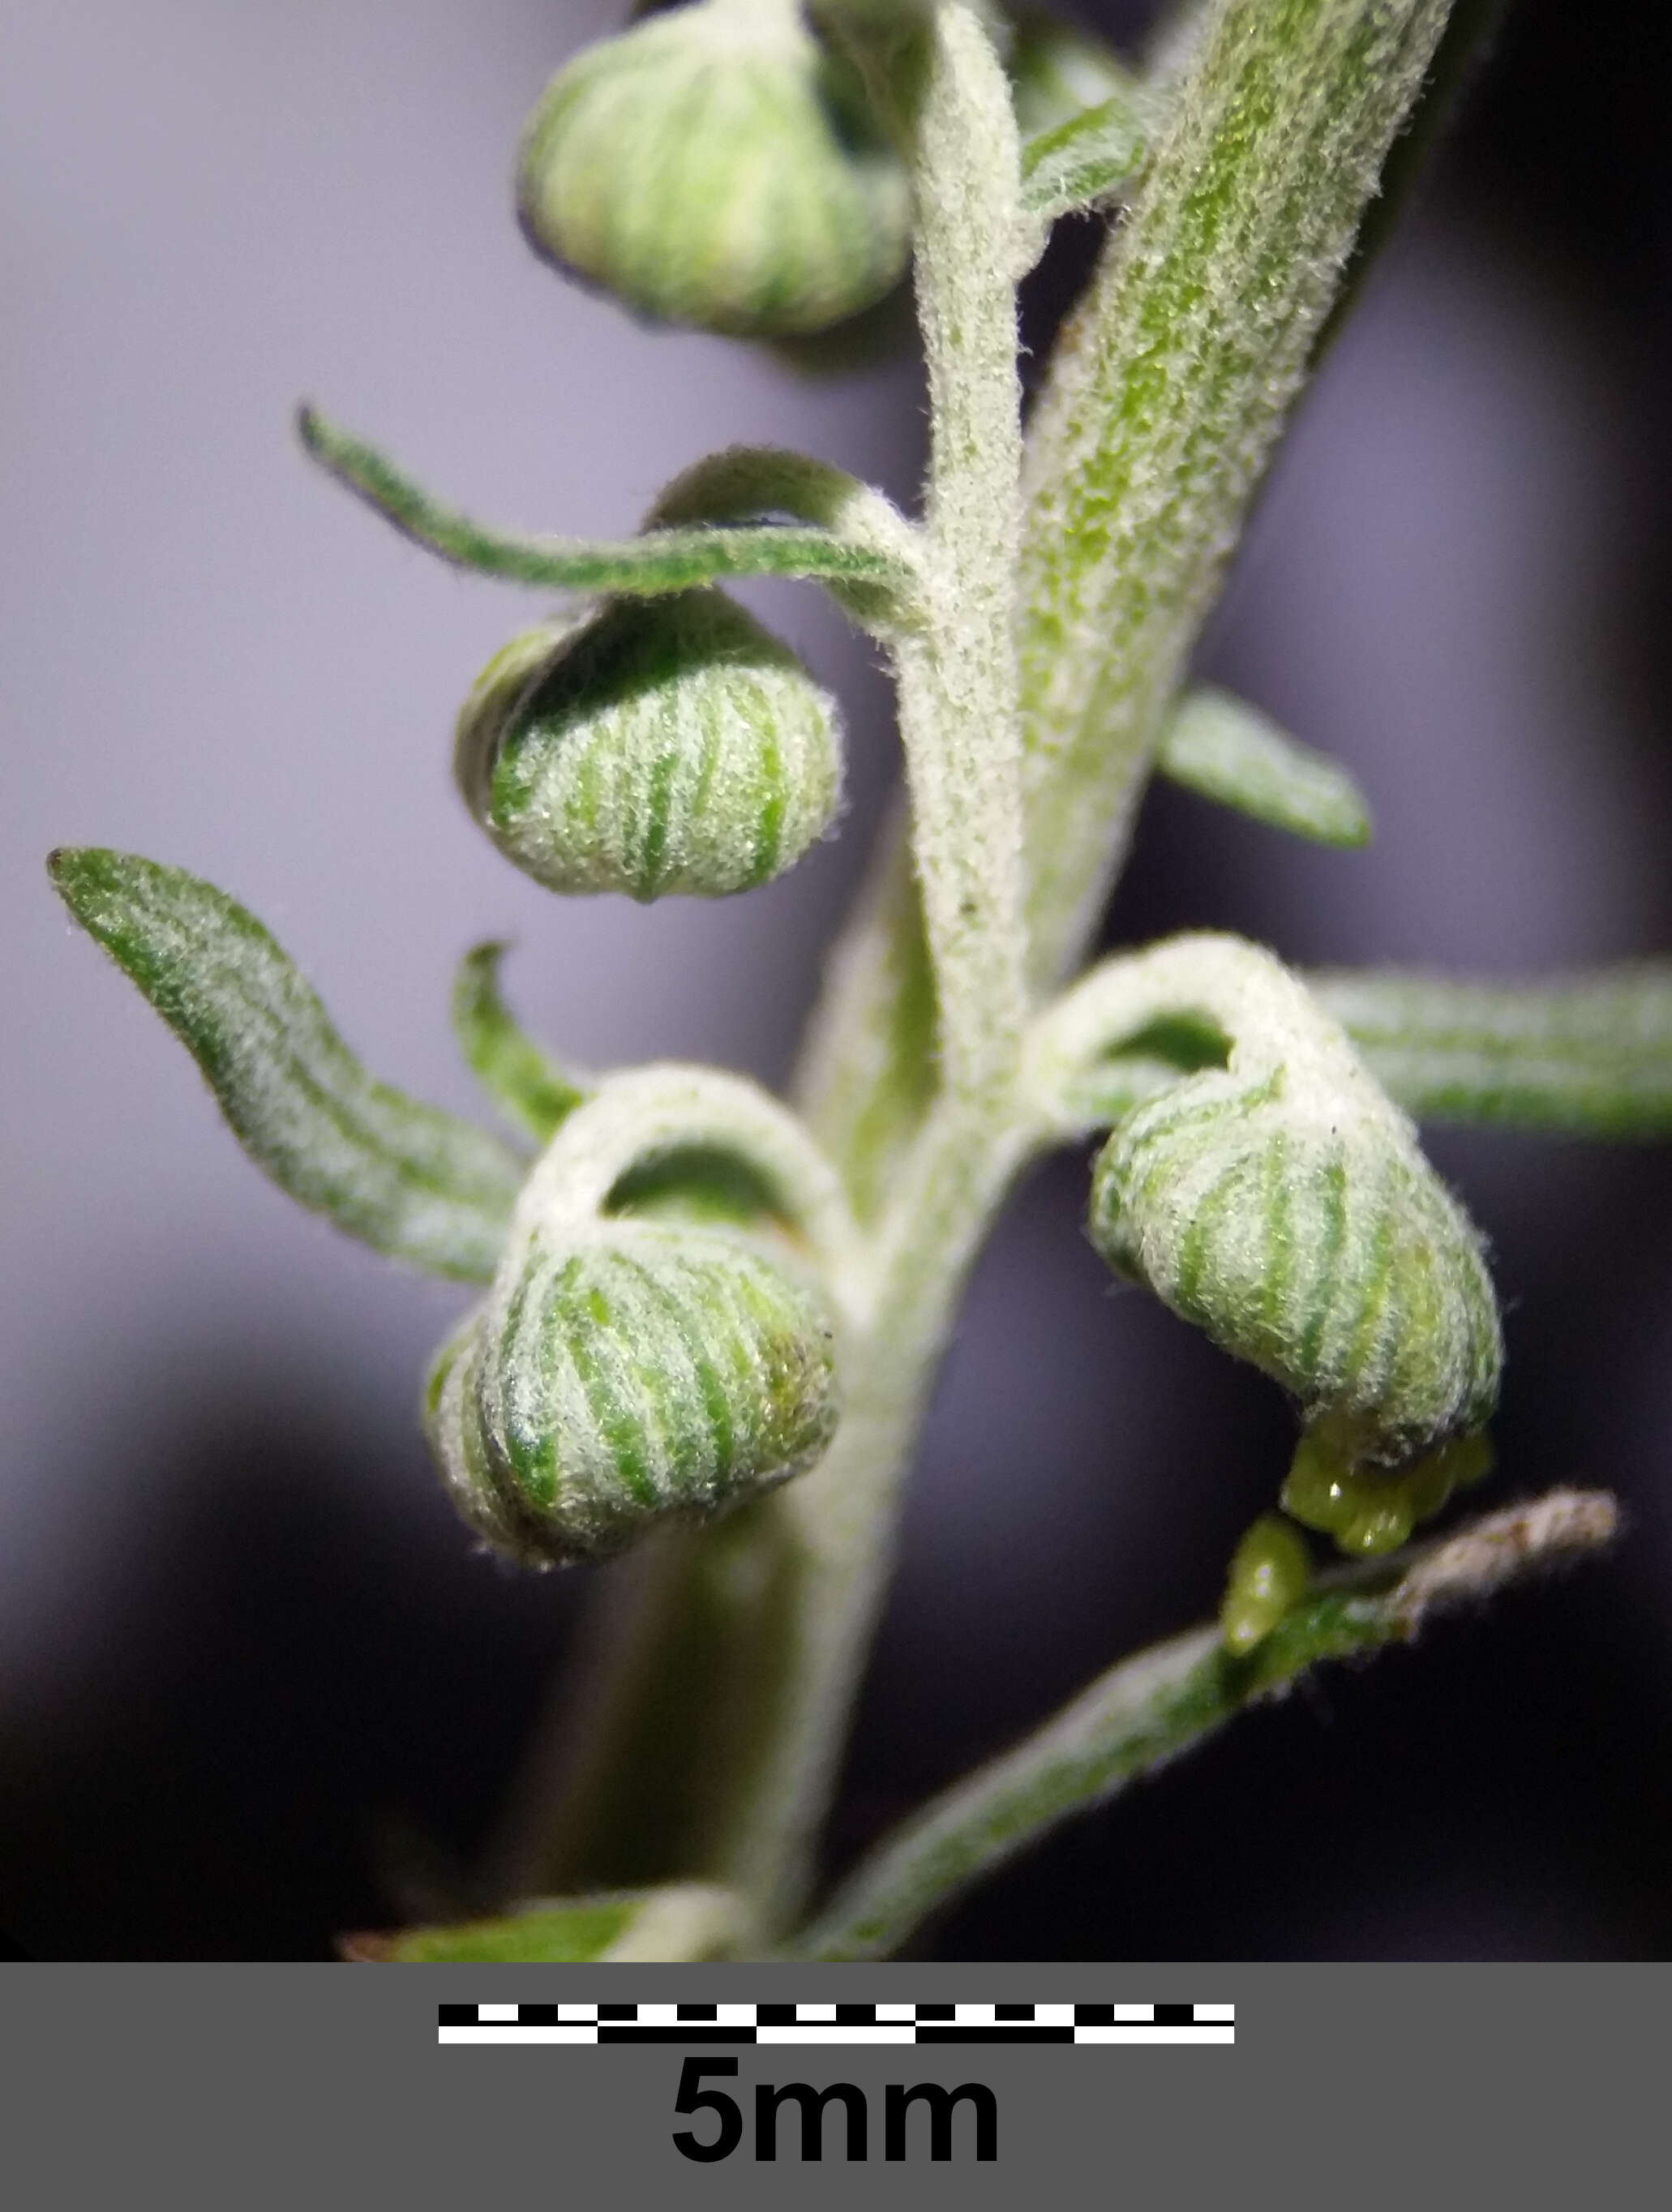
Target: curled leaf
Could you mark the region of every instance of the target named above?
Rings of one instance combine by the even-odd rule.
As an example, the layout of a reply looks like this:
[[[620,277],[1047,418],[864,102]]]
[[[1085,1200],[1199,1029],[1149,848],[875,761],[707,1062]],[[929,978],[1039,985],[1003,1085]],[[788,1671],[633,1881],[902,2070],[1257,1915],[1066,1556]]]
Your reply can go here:
[[[587,1094],[576,1078],[557,1066],[516,1022],[499,989],[499,968],[508,945],[489,941],[472,949],[461,962],[453,986],[451,1018],[465,1060],[485,1090],[507,1115],[538,1144],[544,1144]]]
[[[331,423],[314,409],[304,406],[297,420],[304,447],[331,474],[414,542],[460,568],[518,583],[571,591],[659,595],[737,576],[772,575],[816,579],[836,586],[868,587],[889,599],[913,584],[909,570],[898,554],[818,526],[796,524],[655,528],[623,543],[528,537],[492,530],[438,502],[374,447]]]
[[[236,1137],[258,1167],[289,1195],[374,1249],[434,1273],[480,1281],[492,1276],[525,1169],[507,1146],[449,1114],[412,1100],[368,1076],[339,1036],[315,994],[264,927],[227,894],[182,870],[104,848],[64,848],[50,856],[49,874],[72,915],[129,976],[196,1059]]]

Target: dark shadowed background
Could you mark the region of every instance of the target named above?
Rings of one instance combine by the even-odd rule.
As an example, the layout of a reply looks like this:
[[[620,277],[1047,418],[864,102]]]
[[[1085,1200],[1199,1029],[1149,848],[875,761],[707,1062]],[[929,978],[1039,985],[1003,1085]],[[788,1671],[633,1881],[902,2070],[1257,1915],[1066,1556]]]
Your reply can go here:
[[[451,718],[477,665],[530,611],[525,596],[453,574],[394,538],[304,465],[287,423],[307,393],[483,514],[574,532],[623,532],[678,467],[730,441],[800,444],[910,497],[920,459],[921,401],[908,362],[824,382],[722,342],[647,331],[532,263],[508,216],[510,149],[545,75],[619,13],[595,0],[0,0],[0,503],[4,607],[4,1449],[0,1460],[0,1930],[36,1958],[326,1957],[336,1930],[381,1923],[478,1847],[565,1655],[580,1578],[518,1577],[474,1555],[437,1491],[416,1425],[416,1377],[462,1297],[398,1273],[292,1208],[244,1163],[177,1045],[56,908],[40,864],[57,842],[114,842],[207,874],[266,919],[380,1074],[456,1109],[473,1105],[444,1022],[453,962],[484,935],[518,938],[508,983],[530,1022],[582,1063],[670,1055],[727,1060],[776,1082],[895,765],[885,685],[809,591],[752,595],[848,702],[853,799],[842,838],[765,893],[720,903],[556,902],[502,865],[465,820],[446,772]],[[1661,619],[1672,562],[1672,183],[1663,150],[1672,28],[1663,9],[1516,0],[1495,58],[1300,417],[1208,641],[1207,665],[1360,775],[1379,828],[1367,855],[1321,854],[1165,791],[1152,796],[1111,937],[1210,923],[1262,937],[1294,960],[1426,963],[1512,975],[1672,946],[1672,635]],[[1574,1479],[1615,1486],[1630,1515],[1617,1558],[1273,1709],[1017,1866],[925,1939],[944,1958],[1665,1957],[1672,1933],[1672,1154],[1443,1133],[1432,1150],[1492,1238],[1509,1319],[1499,1497]],[[1210,1613],[1237,1534],[1275,1492],[1291,1432],[1276,1392],[1108,1278],[1080,1237],[1085,1164],[1064,1159],[1031,1179],[982,1264],[936,1407],[831,1841],[833,1864],[1127,1650]],[[1085,228],[1059,243],[1027,303],[1039,337],[1085,258]],[[1081,11],[1130,33],[1143,9]]]

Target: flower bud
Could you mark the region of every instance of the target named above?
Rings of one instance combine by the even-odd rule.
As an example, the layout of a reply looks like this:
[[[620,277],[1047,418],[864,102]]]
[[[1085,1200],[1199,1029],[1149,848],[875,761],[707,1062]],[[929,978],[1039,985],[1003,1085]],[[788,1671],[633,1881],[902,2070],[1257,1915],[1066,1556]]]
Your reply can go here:
[[[831,1325],[816,1293],[744,1235],[608,1218],[587,1227],[531,1235],[483,1308],[440,1353],[426,1389],[425,1426],[446,1484],[463,1516],[491,1546],[527,1565],[561,1564],[613,1555],[669,1517],[708,1517],[745,1502],[811,1467],[829,1446],[838,1415]]]
[[[518,170],[519,216],[530,242],[543,257],[604,286],[648,316],[734,335],[773,337],[821,331],[875,303],[903,274],[910,250],[909,185],[901,161],[879,134],[854,72],[808,34],[793,0],[708,0],[648,19],[581,53],[550,82],[526,129]]]
[[[752,888],[788,868],[830,824],[841,794],[841,737],[836,708],[792,653],[723,593],[708,587],[648,600],[613,599],[576,623],[529,633],[510,643],[484,670],[459,718],[455,776],[471,811],[508,859],[550,889],[566,893],[623,892],[645,902],[674,892],[716,896]]]
[[[1304,1434],[1298,1447],[1280,1497],[1284,1510],[1305,1526],[1332,1536],[1342,1552],[1373,1555],[1395,1550],[1408,1540],[1415,1524],[1440,1512],[1456,1488],[1470,1486],[1490,1474],[1494,1459],[1489,1440],[1483,1435],[1455,1437],[1405,1467],[1394,1470],[1356,1464],[1340,1448],[1326,1424]]]
[[[1102,1255],[1235,1356],[1249,1360],[1287,1388],[1341,1465],[1396,1466],[1484,1423],[1495,1401],[1502,1353],[1495,1300],[1476,1232],[1425,1161],[1408,1123],[1370,1080],[1332,1025],[1256,1081],[1229,1068],[1198,1073],[1137,1109],[1111,1136],[1095,1169],[1090,1232]]]
[[[1268,1514],[1257,1520],[1240,1540],[1231,1560],[1219,1617],[1224,1644],[1231,1653],[1241,1656],[1260,1644],[1304,1595],[1310,1580],[1310,1560],[1304,1540],[1292,1526],[1278,1516]]]

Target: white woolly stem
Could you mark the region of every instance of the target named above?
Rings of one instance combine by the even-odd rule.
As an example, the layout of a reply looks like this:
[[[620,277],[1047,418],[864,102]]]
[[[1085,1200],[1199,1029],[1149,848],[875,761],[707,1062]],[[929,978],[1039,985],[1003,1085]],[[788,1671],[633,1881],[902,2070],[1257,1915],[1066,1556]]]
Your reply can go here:
[[[598,1215],[616,1184],[630,1168],[675,1151],[712,1146],[737,1155],[764,1176],[789,1218],[817,1249],[833,1292],[850,1317],[857,1317],[860,1293],[857,1237],[846,1197],[833,1170],[797,1117],[750,1081],[710,1067],[652,1064],[611,1079],[563,1122],[530,1175],[514,1210],[509,1245],[515,1247],[532,1232],[585,1225]]]
[[[1232,1072],[1255,1079],[1282,1065],[1295,1080],[1305,1071],[1316,1086],[1341,1100],[1343,1109],[1358,1101],[1383,1116],[1394,1109],[1371,1086],[1344,1033],[1297,977],[1266,949],[1230,934],[1193,932],[1100,963],[1047,1010],[1032,1028],[1025,1056],[1027,1096],[1040,1117],[1041,1129],[1059,1139],[1085,1133],[1092,1125],[1077,1111],[1073,1100],[1086,1072],[1096,1061],[1160,1019],[1198,1016],[1225,1034]]]
[[[928,615],[923,629],[897,647],[901,725],[913,811],[913,840],[939,1003],[943,1075],[949,1090],[988,1093],[1012,1071],[1024,1010],[1020,743],[1012,616],[1018,536],[1021,449],[1014,288],[994,241],[1008,238],[1017,222],[1019,153],[1006,82],[991,46],[966,6],[952,3],[935,9],[916,124],[915,169],[918,210],[916,288],[927,367],[933,428],[927,501]]]
[[[1450,0],[1217,0],[1145,190],[1043,404],[1024,543],[1018,534],[1019,444],[1012,263],[1018,234],[1018,148],[1004,76],[970,8],[940,0],[914,57],[919,295],[933,416],[917,624],[896,636],[913,840],[939,1021],[937,1066],[918,1015],[917,919],[901,875],[885,875],[861,937],[836,963],[836,1012],[818,1028],[818,1126],[874,1229],[869,1327],[848,1350],[844,1423],[824,1464],[765,1503],[752,1529],[759,1564],[785,1554],[792,1596],[782,1615],[738,1603],[727,1633],[773,1681],[773,1707],[741,1753],[717,1713],[681,1748],[688,1773],[721,1774],[724,1842],[684,1872],[734,1883],[752,1899],[768,1933],[790,1926],[806,1899],[811,1857],[890,1565],[900,1486],[967,1268],[1021,1158],[1055,1126],[1035,1085],[1017,1091],[1029,975],[1052,979],[1080,944],[1123,836],[1164,707],[1307,358],[1381,160],[1418,87]],[[1020,835],[1023,731],[1033,748],[1026,890]],[[873,1074],[869,1086],[830,1079],[853,1046]],[[831,15],[870,27],[879,13],[842,3]],[[861,1191],[866,1145],[885,1163]],[[1019,683],[1012,628],[1019,616],[1026,660]]]

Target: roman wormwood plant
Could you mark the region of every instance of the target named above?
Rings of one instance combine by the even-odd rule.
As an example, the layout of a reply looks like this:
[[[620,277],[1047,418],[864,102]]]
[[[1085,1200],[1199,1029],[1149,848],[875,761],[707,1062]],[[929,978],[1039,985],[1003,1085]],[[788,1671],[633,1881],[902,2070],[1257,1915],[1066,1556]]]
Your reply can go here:
[[[1385,973],[1298,975],[1240,939],[1195,933],[1082,964],[1154,772],[1306,837],[1361,843],[1368,817],[1349,776],[1189,675],[1192,651],[1284,421],[1320,349],[1387,167],[1483,10],[1447,0],[1213,0],[1183,8],[1137,71],[1049,19],[958,0],[702,0],[652,11],[562,68],[536,107],[519,156],[520,216],[536,251],[652,317],[753,337],[818,332],[856,314],[912,268],[932,410],[928,475],[918,517],[814,459],[741,447],[695,463],[621,544],[507,536],[441,505],[362,440],[304,410],[309,453],[409,537],[464,568],[565,597],[485,669],[459,715],[455,774],[472,817],[512,863],[559,894],[736,895],[787,868],[833,822],[842,775],[837,709],[723,585],[749,575],[810,579],[882,648],[896,683],[907,788],[814,1012],[792,1103],[726,1072],[665,1064],[597,1075],[563,1066],[516,1024],[490,944],[465,958],[453,1012],[467,1060],[524,1142],[507,1143],[370,1079],[270,934],[227,895],[176,868],[104,849],[54,854],[56,889],[193,1053],[245,1149],[289,1194],[390,1256],[477,1287],[423,1387],[423,1420],[443,1482],[477,1540],[534,1569],[642,1552],[631,1623],[585,1714],[567,1787],[496,1917],[360,1947],[408,1959],[885,1955],[982,1872],[1319,1664],[1408,1638],[1432,1608],[1609,1537],[1611,1501],[1562,1491],[1413,1546],[1413,1530],[1487,1474],[1502,1338],[1481,1239],[1420,1152],[1411,1115],[1637,1138],[1672,1133],[1672,970],[1655,966],[1509,989]],[[1031,1737],[924,1808],[821,1899],[813,1855],[880,1601],[918,1427],[975,1255],[1018,1173],[1046,1148],[1097,1141],[1088,1233],[1109,1263],[1284,1389],[1299,1421],[1293,1461],[1231,1562],[1220,1620],[1116,1664]],[[1015,294],[1059,215],[1109,210],[1103,257],[1022,423]]]

